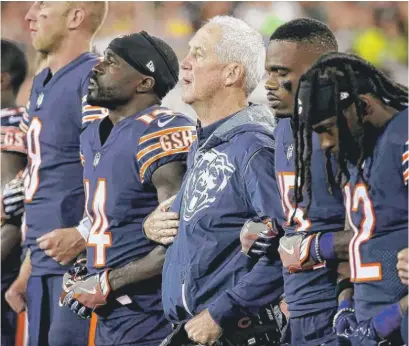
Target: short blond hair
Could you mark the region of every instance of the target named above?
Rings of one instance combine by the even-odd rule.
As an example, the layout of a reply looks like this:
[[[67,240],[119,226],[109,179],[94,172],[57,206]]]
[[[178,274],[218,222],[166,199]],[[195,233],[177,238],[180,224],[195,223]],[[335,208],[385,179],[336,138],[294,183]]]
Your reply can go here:
[[[76,7],[80,7],[84,9],[86,16],[86,22],[89,27],[91,33],[93,37],[95,36],[102,26],[107,16],[108,12],[108,1],[69,1],[67,3],[70,8]]]

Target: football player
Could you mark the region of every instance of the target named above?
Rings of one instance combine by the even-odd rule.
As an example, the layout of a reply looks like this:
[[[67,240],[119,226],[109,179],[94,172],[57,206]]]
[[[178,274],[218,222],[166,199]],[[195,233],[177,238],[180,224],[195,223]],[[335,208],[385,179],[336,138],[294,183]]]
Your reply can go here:
[[[408,245],[408,215],[407,184],[409,176],[407,165],[409,155],[408,148],[408,93],[407,88],[393,81],[369,63],[356,56],[331,52],[323,57],[302,77],[296,97],[300,106],[297,127],[300,137],[310,138],[312,131],[318,134],[322,150],[337,154],[339,170],[336,181],[343,185],[346,215],[354,234],[349,246],[349,256],[351,280],[354,284],[354,306],[339,311],[334,321],[336,326],[340,316],[346,311],[355,312],[357,326],[351,326],[352,333],[351,338],[352,344],[367,345],[389,342],[393,345],[403,345],[399,331],[403,315],[407,314],[407,286],[402,283],[398,275],[397,254]],[[307,141],[299,156],[305,158],[312,145]],[[302,168],[308,171],[308,162],[302,159]],[[311,182],[305,181],[307,191]]]
[[[406,285],[408,285],[408,248],[405,248],[398,253],[398,261],[397,265],[398,273],[402,283]],[[408,344],[408,313],[407,311],[402,320],[401,327],[401,332],[402,338],[406,345]],[[406,165],[408,166],[409,164],[407,161]]]
[[[83,317],[94,308],[99,317],[95,345],[133,345],[156,346],[170,333],[171,328],[163,313],[161,302],[161,273],[166,249],[145,238],[141,225],[145,217],[161,202],[178,193],[185,171],[185,160],[191,144],[196,138],[194,121],[185,116],[160,106],[161,100],[178,83],[179,65],[176,55],[170,46],[162,40],[143,32],[118,37],[109,44],[103,61],[95,66],[91,75],[87,102],[92,106],[101,106],[109,109],[109,114],[105,119],[93,122],[81,135],[81,153],[84,164],[84,183],[87,199],[86,203],[88,217],[92,222],[87,245],[87,274],[80,272],[65,282],[61,302]]]
[[[333,34],[325,24],[315,20],[303,18],[288,22],[280,26],[270,37],[265,66],[269,76],[265,86],[270,107],[274,110],[278,123],[274,133],[275,139],[275,171],[280,190],[285,219],[279,221],[285,229],[285,237],[281,238],[279,251],[283,262],[286,300],[290,314],[291,346],[312,346],[335,343],[336,335],[332,328],[332,319],[337,310],[337,302],[335,290],[337,281],[337,270],[336,261],[342,258],[342,248],[346,254],[347,245],[340,248],[341,255],[337,258],[332,250],[338,246],[333,233],[344,230],[345,215],[341,191],[334,182],[332,174],[326,175],[326,166],[334,166],[334,159],[321,150],[316,134],[307,139],[312,145],[308,155],[308,161],[312,163],[308,176],[301,172],[296,157],[298,143],[297,134],[293,135],[293,122],[294,96],[300,77],[322,54],[339,49]],[[297,181],[314,180],[314,190],[303,191],[297,185]],[[317,253],[318,244],[323,241],[333,246],[328,253]]]
[[[19,273],[21,249],[20,245],[21,239],[21,221],[24,205],[22,204],[21,187],[17,182],[20,178],[15,176],[26,166],[26,156],[27,152],[24,139],[24,134],[19,128],[19,124],[25,112],[25,108],[16,106],[16,98],[21,85],[26,78],[27,64],[25,55],[15,43],[1,39],[1,103],[2,107],[1,112],[1,180],[2,202],[1,249],[1,262],[2,266],[1,277],[1,303],[2,307],[1,320],[2,325],[1,332],[2,346],[14,346],[17,318],[16,313],[5,300],[5,293]]]
[[[105,115],[101,109],[87,104],[86,97],[88,92],[89,74],[92,68],[98,61],[97,57],[89,52],[92,40],[106,16],[107,6],[106,2],[48,2],[38,1],[31,6],[25,18],[29,24],[33,46],[39,52],[47,56],[47,67],[34,77],[26,115],[19,127],[27,134],[27,145],[29,161],[29,176],[25,183],[25,207],[27,231],[25,243],[29,250],[20,270],[20,274],[9,290],[9,302],[27,295],[29,330],[29,344],[45,346],[72,345],[85,345],[88,341],[89,322],[80,320],[71,313],[58,307],[58,300],[61,290],[62,278],[67,269],[59,263],[67,264],[85,249],[86,244],[80,233],[74,228],[83,217],[85,197],[82,180],[82,167],[78,156],[80,132],[89,122]],[[31,276],[27,282],[27,277],[31,268]]]

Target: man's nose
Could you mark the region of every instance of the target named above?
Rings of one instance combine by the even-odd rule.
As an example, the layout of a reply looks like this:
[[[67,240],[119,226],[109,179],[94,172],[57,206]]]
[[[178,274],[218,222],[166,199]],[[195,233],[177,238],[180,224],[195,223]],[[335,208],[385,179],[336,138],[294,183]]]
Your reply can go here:
[[[278,90],[280,86],[276,78],[270,78],[266,81],[265,85],[265,89],[268,90]]]

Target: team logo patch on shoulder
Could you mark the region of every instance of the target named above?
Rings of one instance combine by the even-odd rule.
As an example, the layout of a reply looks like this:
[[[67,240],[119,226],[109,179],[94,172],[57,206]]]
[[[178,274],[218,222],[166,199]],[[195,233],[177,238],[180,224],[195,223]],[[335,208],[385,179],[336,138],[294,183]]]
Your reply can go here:
[[[37,99],[36,104],[36,105],[38,109],[41,105],[43,101],[44,97],[44,93],[40,93]]]
[[[215,202],[220,192],[225,189],[235,169],[234,165],[231,164],[227,155],[219,152],[214,149],[205,153],[198,161],[188,178],[184,200],[183,216],[186,221],[190,220],[198,212],[207,208],[213,203]]]
[[[290,144],[287,149],[286,152],[286,156],[288,161],[292,158],[293,154],[294,146],[293,144]]]
[[[100,160],[101,156],[100,152],[97,152],[94,157],[93,165],[94,167],[95,168],[98,164]]]

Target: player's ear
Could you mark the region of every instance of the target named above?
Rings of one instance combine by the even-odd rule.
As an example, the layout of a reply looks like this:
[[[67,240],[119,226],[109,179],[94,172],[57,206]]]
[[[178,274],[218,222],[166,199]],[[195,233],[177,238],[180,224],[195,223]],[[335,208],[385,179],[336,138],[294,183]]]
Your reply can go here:
[[[369,95],[365,94],[361,94],[363,95],[359,95],[360,100],[361,100],[363,115],[365,117],[370,116],[373,114],[374,110],[374,103],[375,101],[373,97]]]
[[[68,27],[70,29],[75,29],[79,27],[84,20],[85,18],[85,13],[84,9],[80,8],[71,8],[67,15]]]
[[[142,93],[148,92],[148,91],[152,90],[155,84],[155,82],[154,78],[147,76],[144,77],[142,81],[137,87],[137,92]]]
[[[9,73],[7,72],[1,72],[1,88],[2,90],[6,90],[10,87],[11,81],[11,77]]]
[[[223,75],[225,83],[225,87],[230,86],[236,83],[244,78],[244,68],[241,64],[235,63],[230,63],[225,67],[223,71]]]

